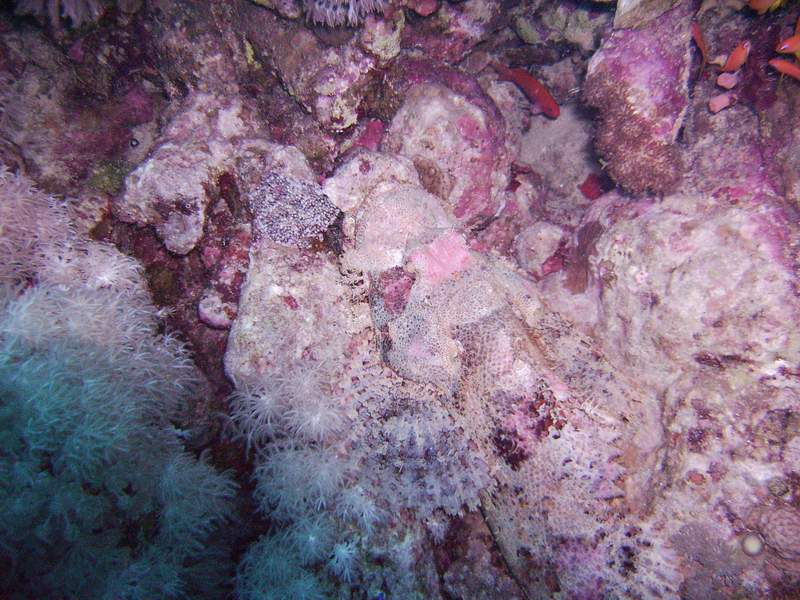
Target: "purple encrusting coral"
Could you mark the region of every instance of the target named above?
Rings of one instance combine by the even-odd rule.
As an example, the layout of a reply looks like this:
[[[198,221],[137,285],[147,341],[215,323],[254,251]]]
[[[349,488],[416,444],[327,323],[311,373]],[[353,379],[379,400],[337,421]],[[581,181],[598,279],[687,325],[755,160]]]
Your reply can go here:
[[[83,597],[305,598],[473,598],[722,600],[728,598],[784,600],[800,596],[800,315],[800,222],[796,160],[800,84],[777,80],[766,67],[778,39],[792,34],[800,9],[792,4],[763,17],[723,2],[563,2],[474,0],[389,2],[264,0],[217,3],[154,0],[106,3],[104,19],[75,31],[54,25],[42,33],[31,19],[0,18],[0,231],[0,246],[13,256],[0,270],[0,385],[0,458],[67,440],[26,471],[15,465],[0,482],[0,509],[16,516],[11,537],[33,548],[62,521],[37,524],[16,499],[71,474],[39,514],[68,506],[81,531],[47,539],[47,549],[67,548],[74,574],[92,571],[95,556],[109,557],[89,586],[73,576],[66,589],[90,589]],[[27,377],[55,331],[70,331],[70,353],[90,357],[87,374],[108,362],[114,378],[81,380],[62,368],[57,390],[87,388],[47,429],[24,424],[60,408]],[[199,540],[212,531],[181,518],[205,510],[215,525],[228,513],[233,487],[204,461],[234,472],[239,481],[238,524],[218,540],[221,552],[240,561],[224,592],[206,577],[216,559]],[[737,77],[739,102],[716,114],[707,107],[716,90],[714,61],[701,66],[689,33],[697,23],[713,58],[747,38],[754,48]],[[47,569],[35,556],[1,546],[0,563],[16,569],[0,583],[0,596],[55,589],[61,570],[36,583],[30,576]],[[114,424],[119,415],[163,432],[166,449],[154,459],[148,453],[159,444],[130,444]],[[540,85],[561,105],[558,119],[547,119],[524,92]],[[169,369],[187,370],[199,366],[187,388]],[[63,202],[36,190],[29,177],[48,191],[74,195]],[[115,457],[124,455],[140,466],[133,477]],[[95,464],[103,487],[80,476]],[[111,542],[98,533],[110,522],[119,534]],[[499,79],[500,65],[514,70],[516,83]],[[113,402],[99,403],[105,386],[116,390]],[[101,450],[79,453],[82,439]],[[172,549],[157,558],[148,547]]]
[[[279,243],[306,247],[316,238],[320,238],[322,233],[336,220],[339,211],[322,192],[318,185],[295,180],[277,173],[266,173],[257,187],[249,192],[248,201],[253,217],[253,231],[255,242],[265,237]]]

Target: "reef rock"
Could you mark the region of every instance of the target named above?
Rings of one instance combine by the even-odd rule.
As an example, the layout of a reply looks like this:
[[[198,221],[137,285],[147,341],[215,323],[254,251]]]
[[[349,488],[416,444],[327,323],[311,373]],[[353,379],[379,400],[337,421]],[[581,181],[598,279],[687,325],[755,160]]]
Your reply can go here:
[[[509,156],[505,146],[503,122],[496,108],[488,111],[487,106],[493,106],[490,100],[482,95],[483,104],[442,84],[425,83],[411,87],[405,95],[405,101],[394,117],[383,142],[383,148],[411,159],[420,175],[426,189],[444,200],[445,207],[459,222],[467,226],[475,226],[497,214],[502,206],[505,188],[508,182]]]
[[[546,302],[589,330],[610,363],[630,374],[640,385],[660,399],[662,433],[660,491],[648,500],[649,516],[630,523],[637,533],[629,546],[628,571],[642,575],[642,543],[661,545],[659,573],[674,569],[680,597],[701,598],[712,588],[723,598],[750,590],[764,595],[779,571],[793,581],[798,565],[783,537],[798,523],[795,514],[785,509],[773,522],[760,516],[778,509],[793,485],[795,448],[800,442],[795,415],[800,394],[795,367],[800,359],[800,339],[790,324],[800,317],[796,288],[798,229],[794,209],[778,198],[764,195],[760,184],[746,200],[733,199],[723,190],[715,194],[676,194],[659,202],[651,199],[634,202],[610,193],[590,207],[568,250],[565,271],[551,277],[561,291],[547,296]],[[771,542],[753,548],[752,535]],[[745,555],[756,553],[756,562]]]
[[[115,215],[123,221],[154,225],[158,234],[169,250],[178,254],[186,254],[195,246],[203,234],[206,209],[210,201],[209,190],[216,186],[216,180],[231,164],[235,154],[234,141],[249,132],[242,118],[243,106],[236,99],[226,102],[212,95],[199,93],[189,98],[184,107],[169,124],[149,158],[126,177],[124,194],[114,204]],[[269,143],[263,141],[265,149]]]
[[[614,27],[618,29],[625,28],[632,28],[641,27],[649,23],[677,4],[681,0],[619,0],[617,3],[614,20]]]
[[[454,488],[468,508],[478,492],[489,526],[518,583],[534,598],[581,597],[595,593],[623,597],[633,590],[668,597],[702,597],[702,591],[721,584],[728,594],[769,589],[768,568],[745,557],[746,536],[761,535],[764,559],[791,571],[796,558],[790,537],[797,520],[787,507],[773,520],[763,516],[792,485],[792,466],[782,456],[793,456],[800,439],[793,415],[798,396],[793,367],[800,361],[800,342],[784,325],[797,319],[792,250],[797,233],[778,202],[740,206],[683,196],[633,203],[611,193],[591,207],[576,235],[580,242],[560,277],[571,294],[591,296],[597,308],[593,319],[582,319],[587,335],[549,309],[533,285],[500,260],[472,252],[453,218],[436,206],[439,200],[416,184],[404,160],[367,151],[345,163],[325,187],[346,211],[343,265],[365,288],[369,321],[325,317],[344,297],[344,289],[313,312],[316,327],[303,336],[310,341],[331,325],[338,331],[373,331],[383,360],[405,384],[435,391],[436,415],[424,418],[445,428],[473,441],[465,468],[477,488]],[[406,421],[390,410],[358,421],[361,434],[349,433],[349,447],[371,447],[380,439],[406,439]],[[445,476],[420,465],[427,492],[405,487],[403,506],[435,519],[431,506],[452,512],[455,508],[433,493]],[[236,360],[247,365],[263,353],[261,342]],[[385,460],[411,459],[406,450],[383,457],[379,450],[373,471]],[[379,393],[364,379],[366,396]],[[292,302],[280,310],[292,317]]]
[[[117,191],[128,165],[141,161],[147,153],[149,140],[157,134],[157,117],[164,103],[154,86],[139,74],[125,76],[120,74],[121,65],[140,61],[141,50],[135,44],[133,27],[112,34],[99,32],[76,41],[65,56],[56,45],[39,33],[31,30],[16,30],[8,26],[0,34],[0,53],[3,57],[0,75],[0,156],[5,164],[24,169],[44,189],[73,194],[89,187],[93,193],[112,193]]]
[[[597,560],[617,554],[625,541],[625,520],[612,517],[623,502],[636,512],[648,503],[662,436],[656,398],[619,375],[568,323],[544,310],[532,286],[503,264],[470,251],[453,221],[426,222],[417,215],[421,200],[435,201],[435,197],[408,186],[395,186],[385,197],[392,202],[393,210],[379,210],[385,196],[371,196],[354,211],[356,234],[342,260],[367,275],[370,283],[370,308],[386,362],[405,380],[435,387],[445,393],[444,407],[475,445],[474,454],[490,465],[497,486],[491,495],[482,495],[484,510],[504,556],[525,588],[537,597],[548,597],[547,576],[561,577],[563,589],[584,594],[596,584],[590,574],[601,562],[576,573],[577,554],[588,551],[599,534],[607,537]],[[615,573],[605,573],[608,592],[622,589],[626,583]],[[381,247],[382,234],[369,232],[398,231],[398,242]],[[344,167],[340,176],[349,178],[360,171]],[[550,542],[555,538],[573,540],[565,547]],[[570,504],[554,503],[556,497],[570,497]],[[376,177],[370,168],[364,177]]]
[[[114,201],[114,214],[122,220],[143,225],[153,225],[167,248],[177,254],[185,254],[192,250],[203,236],[207,209],[225,184],[223,176],[233,177],[233,182],[245,191],[262,184],[261,173],[265,165],[282,165],[307,177],[311,170],[302,154],[296,148],[285,148],[257,136],[258,121],[251,106],[244,103],[236,96],[226,99],[203,93],[195,93],[187,99],[186,103],[170,122],[151,155],[125,179],[125,193]]]
[[[460,3],[443,2],[437,12],[429,18],[411,27],[406,27],[403,32],[402,44],[404,48],[423,52],[426,56],[435,57],[439,60],[451,64],[459,62],[478,44],[487,40],[502,24],[503,9],[501,3],[496,0],[467,0]]]
[[[299,25],[282,22],[269,12],[248,5],[245,10],[242,23],[256,56],[272,67],[289,94],[327,130],[342,131],[358,122],[358,108],[364,96],[378,61],[359,47],[358,40],[352,39],[340,46],[330,46],[323,43],[309,30]]]

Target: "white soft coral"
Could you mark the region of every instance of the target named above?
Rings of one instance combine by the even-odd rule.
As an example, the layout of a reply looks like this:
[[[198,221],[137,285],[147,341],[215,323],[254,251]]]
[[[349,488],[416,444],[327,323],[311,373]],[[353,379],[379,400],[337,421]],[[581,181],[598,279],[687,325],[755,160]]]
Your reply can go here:
[[[349,583],[352,579],[358,560],[358,553],[356,544],[354,540],[349,540],[334,545],[331,557],[328,563],[328,570],[342,581]]]
[[[249,447],[280,433],[304,443],[322,443],[342,432],[347,422],[345,411],[346,399],[335,387],[335,374],[325,362],[310,360],[298,361],[279,370],[275,370],[265,375],[262,380],[254,383],[237,383],[238,389],[231,398],[233,421],[240,436],[246,439]]]

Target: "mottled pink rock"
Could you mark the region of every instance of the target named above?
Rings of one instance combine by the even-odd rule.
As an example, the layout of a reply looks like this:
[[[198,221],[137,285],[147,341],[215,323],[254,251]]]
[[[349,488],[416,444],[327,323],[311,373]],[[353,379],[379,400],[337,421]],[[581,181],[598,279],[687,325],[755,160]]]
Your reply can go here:
[[[219,296],[212,292],[208,292],[200,301],[198,305],[198,315],[200,320],[210,327],[218,329],[226,329],[230,327],[236,316],[236,305],[232,303],[223,302]]]
[[[72,61],[78,63],[82,62],[84,59],[86,54],[82,44],[82,40],[79,39],[72,44],[67,52],[67,57]]]
[[[506,256],[512,256],[515,238],[526,227],[531,225],[536,219],[528,205],[531,192],[530,187],[519,181],[519,175],[510,184],[510,189],[505,194],[504,206],[499,214],[485,227],[472,236],[469,240],[469,247],[478,252],[487,252],[494,251]]]
[[[708,108],[711,113],[715,114],[735,104],[737,98],[736,94],[729,92],[717,95],[709,99],[708,104]]]
[[[772,69],[765,67],[768,60],[774,57],[773,50],[777,39],[782,39],[793,33],[798,16],[795,10],[782,15],[771,22],[756,22],[753,31],[749,32],[753,40],[753,51],[742,72],[742,82],[738,89],[740,101],[754,107],[761,124],[756,130],[759,138],[760,156],[752,156],[750,162],[758,162],[758,158],[763,157],[763,168],[766,178],[775,191],[788,199],[796,199],[800,196],[800,131],[787,124],[795,122],[800,110],[800,84],[788,78],[771,76]],[[753,130],[749,128],[742,133],[748,133]]]
[[[394,267],[380,273],[377,279],[377,287],[383,304],[383,308],[388,314],[393,316],[402,312],[408,299],[409,294],[415,280],[414,274],[407,271],[401,267]]]
[[[126,177],[124,194],[113,202],[114,214],[122,221],[153,225],[167,248],[176,254],[186,254],[194,248],[203,236],[206,220],[206,212],[220,185],[220,177],[226,173],[233,178],[232,185],[241,187],[243,192],[251,191],[262,182],[263,172],[282,168],[310,179],[310,167],[298,150],[277,145],[255,136],[259,126],[252,107],[235,98],[225,100],[213,95],[198,93],[190,96],[168,126],[147,159]]]
[[[244,53],[233,52],[231,46],[234,34],[231,26],[241,30],[237,25],[249,8],[243,5],[236,10],[234,6],[209,3],[187,3],[170,0],[154,0],[146,4],[147,26],[145,30],[152,39],[152,50],[158,58],[159,71],[164,79],[165,91],[170,98],[179,99],[189,90],[193,90],[224,95],[236,93],[238,87],[237,76],[245,60]],[[272,14],[262,8],[252,6],[263,13]],[[180,22],[184,26],[174,26]]]
[[[346,222],[350,222],[361,206],[373,198],[400,185],[410,185],[416,187],[421,187],[419,176],[413,164],[409,159],[378,152],[361,150],[349,157],[324,183],[323,191],[338,208],[346,213]],[[345,231],[350,234],[352,229]]]
[[[401,43],[402,33],[406,24],[404,11],[398,10],[391,16],[387,15],[382,17],[371,15],[365,19],[358,33],[358,42],[361,48],[378,60],[379,64],[383,65],[398,56],[401,50]]]
[[[520,600],[524,597],[518,586],[501,566],[502,558],[496,546],[492,535],[485,522],[472,512],[451,526],[445,542],[435,549],[439,571],[443,573],[443,588],[453,597],[468,598],[476,600],[492,600],[500,596],[508,600]]]
[[[0,33],[0,90],[5,118],[0,126],[0,135],[4,141],[0,148],[5,164],[21,166],[44,188],[62,194],[75,194],[88,188],[94,193],[109,194],[117,192],[127,164],[134,164],[145,156],[148,149],[145,142],[157,129],[156,117],[163,108],[163,97],[139,72],[130,73],[134,65],[140,67],[141,49],[132,42],[133,25],[119,31],[99,33],[81,39],[77,44],[82,50],[81,62],[73,62],[65,57],[60,48],[39,32],[28,29],[10,29]],[[142,41],[149,39],[143,34]]]
[[[691,147],[688,154],[693,166],[691,172],[687,173],[686,184],[688,188],[724,200],[734,202],[745,201],[760,194],[775,195],[782,187],[781,180],[764,159],[771,144],[763,144],[760,138],[757,115],[741,102],[715,115],[710,113],[706,104],[707,97],[696,93],[692,111],[692,127],[695,134],[691,140]],[[713,94],[713,88],[709,87],[709,94]]]
[[[363,147],[372,151],[377,151],[382,140],[385,130],[385,125],[381,120],[375,119],[371,119],[366,125],[362,133],[358,138],[353,145],[355,147]]]
[[[719,75],[716,80],[717,85],[725,89],[729,90],[736,86],[739,80],[739,79],[736,73],[730,73],[726,72]],[[717,112],[716,110],[711,112]]]
[[[225,355],[225,370],[229,377],[237,383],[248,382],[254,384],[277,366],[310,354],[320,360],[329,360],[338,365],[343,359],[349,338],[341,333],[349,328],[350,316],[345,299],[348,292],[335,267],[325,255],[313,255],[265,240],[252,247],[249,267],[241,293],[238,315],[232,326]]]
[[[438,0],[406,0],[406,6],[421,16],[426,17],[431,15],[438,9],[439,5]]]
[[[681,372],[690,372],[710,361],[724,369],[726,364],[737,364],[754,376],[777,368],[774,363],[794,355],[794,337],[783,325],[798,318],[800,306],[795,296],[795,257],[792,245],[799,233],[793,216],[794,210],[776,198],[753,197],[747,202],[718,201],[712,197],[679,195],[667,197],[663,202],[630,202],[610,193],[590,208],[573,243],[573,260],[560,281],[573,293],[593,297],[600,312],[589,325],[614,362],[636,368],[655,387],[662,387]],[[574,315],[578,321],[586,322],[586,315]],[[567,303],[560,308],[570,314]]]
[[[197,285],[204,285],[197,307],[199,320],[213,329],[228,329],[237,315],[239,294],[249,263],[249,250],[252,238],[250,224],[245,222],[245,214],[244,207],[238,204],[236,179],[231,173],[224,173],[218,180],[219,198],[211,208],[211,214],[198,248],[205,272],[205,279]]]
[[[258,0],[256,3],[260,5],[273,10],[286,19],[297,19],[301,17],[303,13],[299,0]]]
[[[544,277],[563,268],[564,258],[562,248],[565,232],[558,226],[544,222],[538,222],[524,229],[514,240],[514,247],[515,257],[519,266],[536,278]]]
[[[487,220],[500,211],[508,178],[509,160],[503,140],[495,128],[494,116],[455,91],[442,85],[426,84],[412,87],[406,96],[406,100],[392,121],[383,144],[384,149],[410,158],[414,163],[426,189],[443,199],[449,212],[465,226],[474,226]]]
[[[534,121],[518,142],[519,151],[514,161],[515,169],[524,175],[530,186],[525,197],[533,215],[561,227],[575,228],[591,201],[581,190],[588,173],[597,169],[596,160],[592,145],[593,125],[574,107],[566,105],[557,120],[540,117]],[[608,182],[603,181],[603,189],[607,188]],[[525,193],[525,183],[520,192]]]
[[[142,225],[152,224],[169,250],[179,254],[186,254],[196,245],[203,233],[206,209],[210,201],[208,190],[214,186],[215,178],[227,169],[234,157],[233,148],[234,137],[246,135],[247,129],[242,118],[243,106],[237,101],[223,102],[217,97],[205,94],[192,95],[166,129],[156,148],[145,162],[127,176],[124,194],[114,203],[114,213],[120,219]]]

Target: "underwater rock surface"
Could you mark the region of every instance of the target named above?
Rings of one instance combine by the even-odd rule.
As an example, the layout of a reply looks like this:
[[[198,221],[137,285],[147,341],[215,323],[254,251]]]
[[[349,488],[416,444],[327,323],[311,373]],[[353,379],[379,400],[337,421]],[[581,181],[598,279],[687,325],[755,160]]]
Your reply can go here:
[[[109,2],[72,30],[59,2],[41,4],[37,20],[0,14],[0,247],[10,258],[0,269],[0,456],[18,457],[26,467],[3,466],[0,506],[17,520],[0,528],[14,540],[36,539],[22,553],[0,544],[1,595],[55,590],[69,560],[83,574],[98,556],[108,561],[90,585],[68,584],[80,597],[99,598],[123,585],[126,597],[234,597],[239,599],[326,598],[791,598],[800,594],[800,298],[800,220],[795,163],[800,82],[775,77],[769,66],[776,43],[794,34],[800,7],[783,5],[764,15],[725,3],[608,3],[520,1],[506,8],[491,0],[368,3],[202,2],[155,0],[140,6]],[[27,427],[16,414],[44,417],[60,407],[30,382],[48,354],[44,322],[70,333],[66,357],[106,357],[80,369],[55,369],[51,385],[69,402],[45,427]],[[743,39],[752,49],[729,82],[735,103],[711,112],[719,69]],[[51,551],[59,568],[35,586],[37,544]],[[172,571],[152,570],[137,589],[135,573],[155,564]],[[114,406],[138,438],[126,442]],[[108,540],[97,533],[98,522],[115,524]],[[354,27],[326,27],[322,13]],[[81,515],[73,529],[59,506]],[[193,577],[208,564],[214,583]],[[224,529],[212,549],[199,542]],[[114,376],[93,377],[105,364]]]

